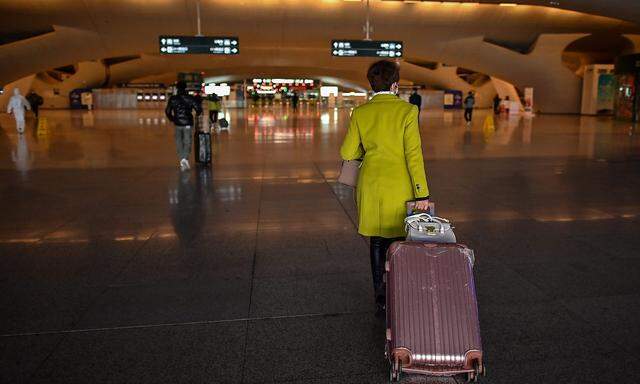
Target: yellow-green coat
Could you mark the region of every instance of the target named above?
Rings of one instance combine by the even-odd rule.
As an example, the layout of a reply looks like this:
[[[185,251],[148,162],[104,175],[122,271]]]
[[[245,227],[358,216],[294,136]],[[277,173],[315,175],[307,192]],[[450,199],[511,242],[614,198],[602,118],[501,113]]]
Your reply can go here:
[[[418,198],[424,198],[429,196],[423,159],[418,121],[418,108],[391,94],[380,94],[375,96],[368,102],[354,109],[352,114],[349,128],[341,148],[341,157],[345,160],[364,158],[360,171],[356,190],[359,219],[359,233],[366,236],[377,236],[389,238],[405,236],[403,220],[406,215],[406,202]]]

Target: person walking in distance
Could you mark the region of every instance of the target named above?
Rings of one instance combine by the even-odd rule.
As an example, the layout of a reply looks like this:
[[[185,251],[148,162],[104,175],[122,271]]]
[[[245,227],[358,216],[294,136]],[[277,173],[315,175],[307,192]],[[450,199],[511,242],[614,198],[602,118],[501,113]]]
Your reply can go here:
[[[299,101],[299,97],[297,92],[294,91],[293,95],[292,96],[292,106],[294,110],[297,110]]]
[[[510,96],[506,96],[504,100],[502,101],[501,106],[501,112],[505,113],[508,116],[510,114],[510,110],[511,104]]]
[[[421,109],[422,99],[420,95],[418,93],[418,89],[414,88],[412,93],[409,98],[409,103],[418,107],[418,113],[420,113]]]
[[[180,168],[183,170],[189,169],[190,167],[188,159],[190,154],[192,141],[192,130],[194,123],[193,111],[195,111],[198,118],[202,113],[202,108],[201,103],[198,103],[194,97],[187,94],[185,81],[179,81],[176,85],[177,93],[169,98],[165,111],[167,118],[175,124],[175,139],[177,152],[179,159]]]
[[[30,110],[31,107],[29,103],[26,99],[20,92],[19,88],[14,88],[14,95],[10,99],[7,108],[7,113],[13,114],[14,118],[16,122],[16,128],[19,134],[23,134],[25,127],[25,109]]]
[[[218,120],[218,114],[222,107],[221,98],[216,94],[214,93],[208,96],[208,105],[209,121],[210,127],[214,127]]]
[[[502,101],[499,95],[497,93],[493,100],[493,104],[494,114],[497,115],[500,113],[500,109],[501,101]]]
[[[34,91],[31,91],[26,97],[26,98],[29,103],[34,114],[36,118],[36,120],[39,116],[39,108],[43,103],[43,98]]]
[[[398,98],[399,67],[395,62],[384,60],[372,64],[366,75],[375,94],[371,100],[353,110],[350,125],[340,150],[341,158],[346,161],[363,159],[358,178],[356,193],[358,213],[358,231],[361,235],[370,237],[370,254],[375,300],[379,314],[384,312],[386,299],[385,287],[383,279],[387,250],[394,241],[405,238],[404,219],[406,215],[406,202],[412,200],[416,201],[416,210],[427,210],[429,203],[429,191],[426,178],[418,120],[418,107]]]
[[[472,120],[473,110],[473,109],[475,105],[475,97],[472,91],[469,91],[467,96],[464,100],[464,117],[467,124],[470,124]]]

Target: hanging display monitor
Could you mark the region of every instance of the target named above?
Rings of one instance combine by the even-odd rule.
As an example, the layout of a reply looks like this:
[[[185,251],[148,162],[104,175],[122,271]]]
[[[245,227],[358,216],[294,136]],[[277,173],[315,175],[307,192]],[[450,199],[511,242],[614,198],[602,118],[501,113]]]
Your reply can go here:
[[[372,57],[395,58],[399,58],[403,56],[403,49],[404,45],[402,41],[388,41],[366,40],[332,40],[331,47],[332,56],[343,57]]]
[[[202,54],[225,55],[234,55],[239,54],[239,39],[236,37],[222,37],[200,36],[159,36],[160,54]]]

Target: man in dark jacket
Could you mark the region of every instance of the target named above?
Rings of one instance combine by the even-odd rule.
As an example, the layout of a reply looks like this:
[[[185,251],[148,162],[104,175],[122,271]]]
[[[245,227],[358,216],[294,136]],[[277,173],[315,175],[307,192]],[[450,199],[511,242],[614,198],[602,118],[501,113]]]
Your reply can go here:
[[[418,92],[417,88],[414,88],[413,93],[410,95],[409,99],[409,103],[417,106],[418,108],[419,113],[421,109],[422,99]]]
[[[26,97],[27,101],[31,104],[31,108],[36,118],[38,118],[39,111],[39,107],[43,104],[43,98],[34,91],[31,91]]]
[[[175,138],[178,156],[180,160],[180,169],[185,170],[190,168],[188,160],[190,154],[192,141],[192,128],[194,125],[193,111],[195,110],[198,118],[202,113],[202,109],[201,104],[196,101],[195,98],[187,94],[186,89],[186,82],[180,81],[176,84],[177,94],[169,98],[165,111],[167,118],[174,123],[176,127],[175,132]]]
[[[493,100],[493,104],[494,114],[498,115],[500,112],[500,106],[502,101],[498,93],[496,95]]]
[[[471,124],[474,106],[475,106],[475,96],[473,92],[469,91],[467,96],[464,100],[464,117],[467,124]]]

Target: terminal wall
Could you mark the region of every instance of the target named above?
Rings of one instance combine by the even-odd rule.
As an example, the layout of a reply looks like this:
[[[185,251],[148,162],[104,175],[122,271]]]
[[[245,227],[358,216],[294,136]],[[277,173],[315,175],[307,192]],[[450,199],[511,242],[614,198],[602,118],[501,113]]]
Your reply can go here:
[[[476,104],[478,108],[490,108],[492,105],[492,100],[496,93],[495,87],[490,82],[485,84],[480,87],[475,87],[460,78],[457,74],[457,67],[444,66],[440,65],[434,70],[426,68],[406,62],[401,63],[401,78],[409,80],[418,85],[428,85],[437,89],[446,90],[460,90],[465,94],[470,91],[474,91],[476,95]]]
[[[105,80],[106,76],[105,68],[103,64],[99,62],[80,62],[78,66],[77,72],[73,75],[61,82],[53,82],[49,79],[44,79],[40,76],[36,77],[32,85],[32,89],[42,96],[44,100],[42,107],[56,109],[65,108],[69,108],[69,93],[73,90],[79,88],[95,88],[101,86]]]

